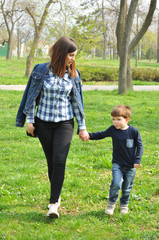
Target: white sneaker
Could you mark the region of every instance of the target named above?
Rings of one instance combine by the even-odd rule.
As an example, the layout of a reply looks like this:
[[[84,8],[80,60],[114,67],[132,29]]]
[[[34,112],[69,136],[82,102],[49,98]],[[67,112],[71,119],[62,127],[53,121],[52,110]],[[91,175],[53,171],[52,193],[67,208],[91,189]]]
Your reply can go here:
[[[125,214],[129,213],[128,212],[128,204],[124,205],[120,205],[120,213]]]
[[[58,208],[61,204],[61,198],[60,196],[57,203],[58,204]],[[48,204],[48,210],[50,208],[51,204]]]
[[[56,204],[50,204],[49,210],[47,214],[48,217],[53,218],[58,218],[59,216],[59,214],[57,210],[58,210],[58,203],[54,203]]]
[[[113,215],[116,203],[112,203],[108,202],[107,207],[105,211],[105,214],[112,215]]]

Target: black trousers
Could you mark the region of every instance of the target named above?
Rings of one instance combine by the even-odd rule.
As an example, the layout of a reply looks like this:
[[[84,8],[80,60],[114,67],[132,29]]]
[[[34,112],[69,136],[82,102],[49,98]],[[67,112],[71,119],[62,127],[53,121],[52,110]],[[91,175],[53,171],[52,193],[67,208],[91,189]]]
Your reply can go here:
[[[66,121],[62,121],[57,123],[55,122],[49,122],[43,121],[38,118],[36,118],[35,126],[37,135],[40,141],[44,151],[47,160],[48,168],[48,174],[50,182],[51,190],[50,203],[56,203],[61,193],[61,191],[64,179],[66,161],[70,146],[73,134],[74,126],[74,121],[73,119]]]

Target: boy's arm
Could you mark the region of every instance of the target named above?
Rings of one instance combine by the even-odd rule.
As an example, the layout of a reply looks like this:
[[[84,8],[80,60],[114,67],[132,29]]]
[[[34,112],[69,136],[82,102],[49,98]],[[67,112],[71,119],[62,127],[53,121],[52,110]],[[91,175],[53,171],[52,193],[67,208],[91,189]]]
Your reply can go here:
[[[142,167],[141,163],[140,165],[142,155],[143,153],[143,145],[141,137],[139,132],[137,129],[136,136],[136,140],[135,138],[136,145],[136,149],[137,147],[134,163],[134,168],[135,166],[138,167]]]
[[[104,131],[97,132],[89,133],[90,138],[88,139],[93,140],[98,140],[102,139],[106,137],[110,137],[111,135],[111,127],[110,127]]]

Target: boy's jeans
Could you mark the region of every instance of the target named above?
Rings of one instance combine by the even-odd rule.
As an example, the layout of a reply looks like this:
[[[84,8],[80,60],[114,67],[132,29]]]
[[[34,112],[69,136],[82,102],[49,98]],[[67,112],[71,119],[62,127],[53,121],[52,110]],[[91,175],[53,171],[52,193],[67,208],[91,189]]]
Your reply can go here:
[[[119,165],[115,163],[114,162],[112,169],[112,174],[113,178],[111,183],[109,195],[109,202],[114,203],[116,203],[118,196],[119,190],[122,189],[122,194],[120,200],[120,205],[124,205],[129,203],[130,192],[133,186],[134,176],[135,178],[136,169],[134,168],[122,167]]]

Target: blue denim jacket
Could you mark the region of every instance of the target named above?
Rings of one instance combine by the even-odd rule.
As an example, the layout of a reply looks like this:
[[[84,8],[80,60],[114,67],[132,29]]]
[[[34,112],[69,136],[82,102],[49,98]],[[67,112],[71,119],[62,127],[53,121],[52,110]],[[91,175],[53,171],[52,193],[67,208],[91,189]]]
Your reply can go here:
[[[48,73],[49,67],[49,63],[45,63],[41,64],[37,64],[34,68],[30,76],[20,104],[19,109],[17,114],[15,126],[19,127],[23,127],[26,119],[26,116],[31,106],[36,99],[37,103],[38,106],[38,99],[40,95],[41,90],[43,85],[44,80],[44,76]],[[80,73],[77,69],[79,76],[72,79],[73,89],[73,93],[81,114],[83,118],[85,118],[84,113],[83,98]]]

